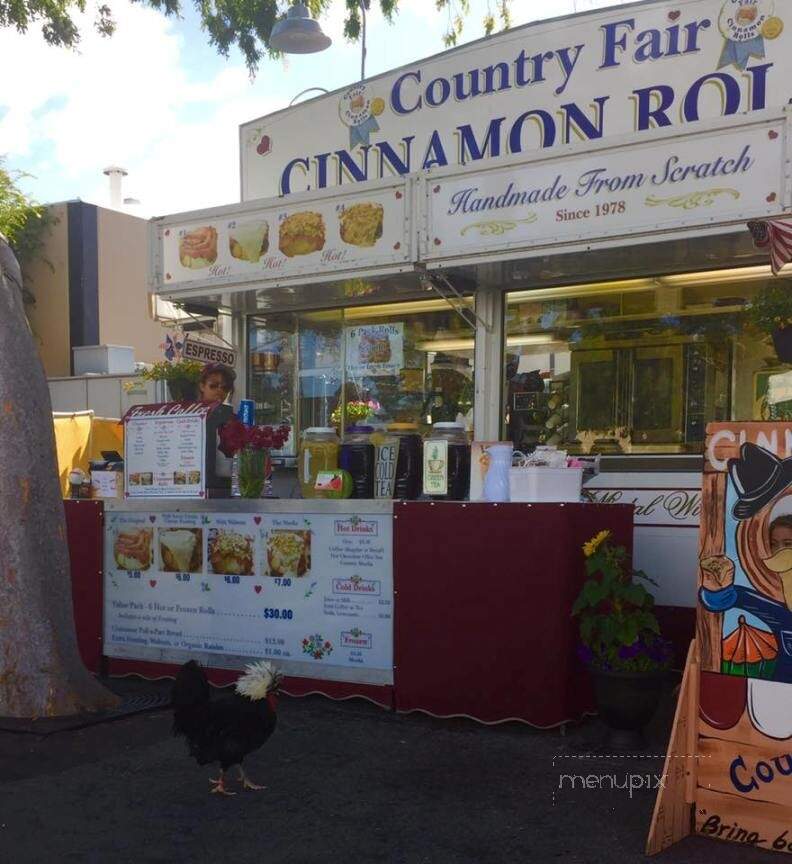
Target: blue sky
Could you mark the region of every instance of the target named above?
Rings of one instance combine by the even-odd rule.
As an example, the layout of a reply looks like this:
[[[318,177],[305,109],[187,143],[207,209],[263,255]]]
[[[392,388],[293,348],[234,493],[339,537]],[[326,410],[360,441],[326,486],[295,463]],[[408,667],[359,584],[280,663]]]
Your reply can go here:
[[[47,46],[36,29],[22,35],[10,30],[0,31],[0,155],[4,154],[8,167],[33,175],[21,181],[24,189],[44,203],[78,198],[107,206],[110,199],[102,168],[114,163],[128,170],[123,193],[142,202],[131,211],[148,216],[233,202],[239,198],[238,124],[287,106],[302,89],[317,85],[333,90],[359,78],[360,46],[347,44],[341,36],[343,5],[340,0],[321,25],[333,39],[333,46],[322,54],[263,61],[252,82],[238,53],[224,60],[210,46],[190,5],[182,20],[168,19],[156,11],[122,0],[111,3],[119,27],[112,39],[102,39],[91,30],[92,3],[83,20],[81,49],[75,53]],[[393,26],[388,26],[376,12],[370,16],[367,73],[368,77],[442,51],[442,36],[448,20],[434,9],[434,0],[400,0],[401,12]],[[619,0],[513,0],[514,24],[615,4]],[[462,42],[480,38],[487,0],[473,0]]]

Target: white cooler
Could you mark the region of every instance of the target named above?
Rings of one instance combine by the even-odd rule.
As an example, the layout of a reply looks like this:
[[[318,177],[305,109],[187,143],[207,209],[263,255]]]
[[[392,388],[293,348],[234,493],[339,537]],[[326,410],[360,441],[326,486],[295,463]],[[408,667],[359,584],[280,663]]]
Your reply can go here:
[[[510,501],[517,502],[537,503],[544,502],[580,502],[581,495],[583,468],[560,468],[534,467],[516,468],[512,467],[509,474],[510,492]]]

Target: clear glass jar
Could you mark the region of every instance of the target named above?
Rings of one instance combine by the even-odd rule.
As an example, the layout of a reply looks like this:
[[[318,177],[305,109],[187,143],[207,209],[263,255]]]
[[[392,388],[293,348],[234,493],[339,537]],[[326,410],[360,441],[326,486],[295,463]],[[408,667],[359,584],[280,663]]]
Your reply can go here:
[[[340,440],[333,427],[310,427],[304,431],[299,449],[298,466],[299,481],[303,498],[316,498],[315,485],[318,472],[336,470],[339,466],[339,458]]]
[[[434,500],[463,501],[469,496],[470,484],[470,467],[471,449],[468,437],[462,424],[451,422],[439,422],[434,424],[432,430],[424,440],[423,457],[423,492]]]

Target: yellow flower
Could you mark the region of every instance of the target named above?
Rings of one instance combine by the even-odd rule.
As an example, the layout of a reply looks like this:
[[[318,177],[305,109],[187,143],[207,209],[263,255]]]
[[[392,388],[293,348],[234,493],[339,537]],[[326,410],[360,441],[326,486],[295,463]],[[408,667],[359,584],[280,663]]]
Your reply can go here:
[[[596,535],[582,547],[585,557],[591,557],[606,540],[610,537],[611,533],[609,530],[603,530]]]

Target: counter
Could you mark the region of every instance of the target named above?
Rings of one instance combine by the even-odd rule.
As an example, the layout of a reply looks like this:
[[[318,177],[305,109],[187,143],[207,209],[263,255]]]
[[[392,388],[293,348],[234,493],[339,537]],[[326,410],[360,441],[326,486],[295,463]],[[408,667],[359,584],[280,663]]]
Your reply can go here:
[[[368,501],[237,500],[202,502],[167,501],[111,502],[99,502],[65,501],[72,559],[79,560],[81,548],[97,549],[96,561],[103,561],[98,604],[96,572],[82,567],[73,570],[76,617],[83,644],[94,650],[99,641],[106,670],[115,675],[172,676],[178,664],[193,658],[206,665],[211,682],[228,685],[251,659],[271,659],[286,675],[283,691],[294,696],[317,692],[333,698],[360,696],[401,711],[419,710],[438,716],[468,716],[489,724],[514,719],[545,728],[580,718],[593,709],[587,676],[576,656],[577,632],[569,610],[585,579],[582,544],[600,530],[611,530],[616,541],[632,549],[633,506],[625,504],[492,504]],[[311,552],[291,576],[279,571],[271,540],[292,532]],[[215,555],[219,531],[239,533],[243,538],[234,567]]]

